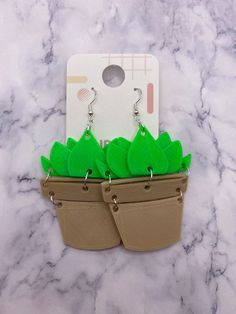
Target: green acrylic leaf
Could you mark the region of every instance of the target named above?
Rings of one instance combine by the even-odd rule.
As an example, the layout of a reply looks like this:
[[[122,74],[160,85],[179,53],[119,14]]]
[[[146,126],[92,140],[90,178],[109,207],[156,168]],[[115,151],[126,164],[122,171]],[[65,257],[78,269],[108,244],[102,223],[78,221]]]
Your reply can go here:
[[[100,178],[101,176],[97,168],[96,164],[96,160],[100,160],[105,162],[105,155],[103,150],[94,136],[91,131],[86,130],[71,152],[68,162],[68,168],[70,176],[80,177],[84,177],[89,169],[93,172],[88,176],[91,178]]]
[[[153,174],[163,174],[167,172],[168,166],[168,161],[163,151],[149,132],[145,127],[140,127],[130,147],[128,154],[128,166],[130,171],[132,175],[150,175],[150,167],[152,168]]]
[[[182,146],[180,142],[181,141],[174,141],[164,149],[164,153],[165,153],[168,160],[168,169],[167,173],[174,173],[179,171],[181,166],[182,160],[182,154],[183,154],[182,150]]]
[[[107,163],[103,162],[99,160],[96,160],[96,165],[98,170],[100,174],[100,177],[105,179],[109,179],[109,175],[110,175],[112,179],[117,178],[117,177],[111,170],[108,166]]]
[[[70,150],[64,145],[58,142],[55,142],[52,147],[50,154],[50,161],[54,170],[61,176],[68,176],[69,174],[67,165],[68,163],[68,158],[70,154]]]
[[[128,140],[122,137],[119,137],[117,138],[110,143],[112,143],[117,145],[122,148],[122,149],[126,151],[130,148],[131,142]]]
[[[67,144],[66,145],[69,150],[72,150],[76,144],[78,142],[72,138],[69,137],[67,140]]]
[[[48,174],[49,171],[52,171],[52,166],[50,160],[45,157],[46,156],[41,156],[41,164],[43,169],[46,175],[47,174]]]
[[[127,160],[128,149],[123,149],[122,147],[115,144],[111,142],[108,148],[107,149],[106,156],[106,160],[109,167],[115,175],[121,178],[126,178],[131,176],[131,174],[128,167]],[[122,139],[121,141],[123,143],[124,143]],[[118,141],[114,142],[117,143],[117,142]],[[128,147],[127,144],[126,147]]]
[[[159,146],[163,149],[165,148],[171,143],[171,139],[168,133],[166,132],[162,132],[164,133],[161,133],[159,137],[158,137],[156,141]]]
[[[51,163],[49,159],[48,160],[45,156],[41,156],[41,164],[44,171],[47,176],[50,173],[51,176],[58,176],[58,175],[53,168]]]
[[[183,171],[189,169],[190,167],[192,156],[193,155],[190,154],[186,155],[184,158],[183,156],[182,163],[182,167]]]

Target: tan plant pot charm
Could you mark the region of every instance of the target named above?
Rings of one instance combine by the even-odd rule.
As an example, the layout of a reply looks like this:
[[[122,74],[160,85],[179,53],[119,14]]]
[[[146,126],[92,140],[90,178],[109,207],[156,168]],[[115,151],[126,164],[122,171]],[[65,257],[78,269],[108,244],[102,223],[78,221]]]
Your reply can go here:
[[[51,150],[50,160],[42,156],[41,160],[44,171],[47,175],[46,179],[41,179],[41,186],[42,194],[50,199],[55,206],[62,235],[65,244],[78,249],[99,250],[113,247],[122,243],[126,249],[137,251],[149,251],[161,249],[175,243],[180,239],[183,208],[183,196],[186,190],[191,156],[182,157],[182,144],[178,141],[172,141],[166,132],[161,134],[156,141],[145,127],[141,126],[138,131],[136,136],[132,143],[125,139],[120,137],[113,140],[104,148],[100,147],[90,130],[86,130],[78,142],[70,138],[65,145],[55,142]]]
[[[50,198],[54,203],[63,238],[65,244],[75,248],[96,250],[94,249],[106,249],[120,244],[121,240],[111,213],[108,206],[104,203],[101,190],[101,180],[92,179],[85,183],[83,179],[56,177],[52,177],[45,184],[44,180],[41,180],[41,187],[43,195]]]
[[[106,188],[110,185],[106,182],[101,183],[102,187],[103,199],[108,205],[112,214],[124,246],[129,250],[142,251],[148,251],[160,249],[168,246],[176,242],[180,239],[183,205],[183,194],[186,190],[187,184],[187,178],[185,174],[179,174],[175,175],[170,175],[153,177],[152,182],[149,182],[149,178],[144,177],[119,180],[115,181],[110,190]]]

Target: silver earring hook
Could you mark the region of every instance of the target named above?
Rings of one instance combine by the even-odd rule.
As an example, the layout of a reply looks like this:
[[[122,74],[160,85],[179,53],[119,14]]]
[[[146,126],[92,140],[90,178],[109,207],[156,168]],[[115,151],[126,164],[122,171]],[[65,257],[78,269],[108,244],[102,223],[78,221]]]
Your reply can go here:
[[[142,90],[139,88],[134,88],[134,91],[137,91],[139,95],[139,97],[137,101],[135,103],[133,109],[133,113],[135,121],[138,123],[139,127],[142,127],[143,125],[140,118],[140,113],[138,107],[138,105],[142,99]]]
[[[137,109],[137,106],[140,101],[141,101],[142,97],[142,90],[139,88],[134,88],[134,91],[137,91],[139,95],[139,97],[134,106],[135,109]]]
[[[94,93],[94,97],[92,101],[89,103],[88,108],[88,120],[87,127],[87,131],[91,130],[91,129],[93,122],[94,114],[93,109],[93,105],[95,102],[97,98],[97,92],[93,86],[91,89]]]

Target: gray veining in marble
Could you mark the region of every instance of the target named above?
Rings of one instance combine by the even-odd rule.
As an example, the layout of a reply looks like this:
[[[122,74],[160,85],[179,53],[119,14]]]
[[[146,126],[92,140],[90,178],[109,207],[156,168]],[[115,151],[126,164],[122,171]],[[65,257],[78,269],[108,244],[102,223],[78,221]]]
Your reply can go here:
[[[0,205],[0,314],[7,314],[121,314],[236,314],[236,96],[236,2],[229,0],[180,0],[176,1],[164,0],[109,1],[41,0],[25,1],[1,0],[0,6]],[[66,248],[62,242],[54,210],[49,202],[41,197],[38,180],[42,174],[39,159],[40,154],[47,154],[53,140],[65,140],[65,75],[66,61],[72,54],[81,52],[130,53],[152,53],[160,60],[160,78],[161,130],[167,130],[184,143],[185,151],[193,153],[192,170],[188,192],[186,196],[182,236],[182,241],[167,249],[157,252],[141,254],[129,252],[120,247],[101,252],[88,252]]]

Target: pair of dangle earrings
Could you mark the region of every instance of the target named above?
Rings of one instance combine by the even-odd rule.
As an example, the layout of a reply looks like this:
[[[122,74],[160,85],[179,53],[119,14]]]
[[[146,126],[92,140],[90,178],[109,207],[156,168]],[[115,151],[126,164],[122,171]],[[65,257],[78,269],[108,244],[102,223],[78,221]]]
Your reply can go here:
[[[103,148],[101,147],[91,131],[94,120],[93,104],[96,102],[97,96],[97,92],[94,88],[90,89],[94,92],[94,97],[92,101],[88,106],[88,121],[87,126],[82,136],[72,151],[68,161],[68,169],[70,176],[80,177],[84,177],[86,182],[88,178],[107,178],[111,183],[111,179],[132,177],[136,175],[140,172],[139,169],[135,169],[135,163],[131,171],[129,170],[128,159],[128,152],[132,145],[130,141],[122,137],[115,138]],[[134,91],[138,92],[138,99],[135,103],[133,109],[133,115],[135,120],[138,124],[142,137],[148,132],[142,123],[140,118],[140,114],[138,109],[138,105],[142,98],[142,90],[135,87]],[[153,175],[152,167],[150,165],[145,174]],[[130,162],[132,162],[133,157],[132,148],[131,151]],[[134,155],[139,153],[134,151]]]
[[[85,183],[84,187],[87,188],[86,181],[90,178],[99,178],[108,179],[111,184],[111,179],[122,178],[126,178],[138,176],[150,176],[150,181],[154,175],[159,175],[184,171],[189,167],[191,160],[191,155],[183,156],[181,141],[172,141],[168,133],[164,131],[156,140],[150,133],[146,127],[142,123],[138,106],[142,99],[142,91],[139,87],[133,90],[138,93],[138,98],[133,107],[133,116],[139,127],[135,137],[132,142],[122,137],[118,137],[109,142],[104,148],[101,147],[91,131],[94,120],[93,106],[97,99],[97,92],[93,87],[94,98],[88,106],[88,122],[85,130],[78,142],[70,137],[65,145],[58,142],[54,143],[51,150],[49,159],[43,156],[41,158],[42,167],[47,174],[46,180],[51,176],[83,177]]]

